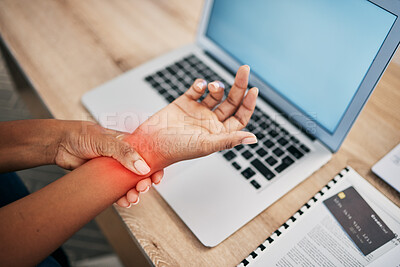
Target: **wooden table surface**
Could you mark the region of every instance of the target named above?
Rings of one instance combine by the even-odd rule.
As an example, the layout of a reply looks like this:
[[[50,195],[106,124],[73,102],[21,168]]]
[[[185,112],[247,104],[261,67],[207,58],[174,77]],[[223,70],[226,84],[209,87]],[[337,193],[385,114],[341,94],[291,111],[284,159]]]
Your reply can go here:
[[[198,21],[201,14],[203,1],[164,0],[118,0],[114,1],[102,0],[0,0],[0,32],[5,44],[55,118],[62,119],[91,119],[80,102],[81,95],[93,88],[154,57],[194,41]],[[346,165],[351,166],[400,207],[400,195],[370,172],[371,166],[400,142],[400,65],[391,63],[339,151],[333,157],[331,161],[214,249],[204,247],[154,189],[142,196],[140,205],[130,209],[117,208],[108,210],[96,219],[125,264],[131,266],[141,261],[132,256],[129,243],[138,243],[156,266],[232,266],[237,264],[263,241],[304,203]],[[123,221],[128,228],[116,226]],[[132,235],[127,235],[127,228]]]

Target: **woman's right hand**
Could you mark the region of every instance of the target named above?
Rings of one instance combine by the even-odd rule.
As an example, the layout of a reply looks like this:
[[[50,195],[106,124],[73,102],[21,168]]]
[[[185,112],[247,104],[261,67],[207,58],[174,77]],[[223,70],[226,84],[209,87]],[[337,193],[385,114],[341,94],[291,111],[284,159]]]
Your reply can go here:
[[[167,106],[155,114],[142,124],[138,128],[133,134],[127,137],[126,141],[130,143],[149,164],[153,171],[162,169],[167,166],[179,161],[201,157],[221,150],[228,149],[240,144],[250,144],[258,142],[256,138],[251,132],[241,131],[247,124],[255,108],[258,89],[253,87],[246,93],[248,84],[249,66],[241,66],[236,74],[235,81],[226,99],[221,104],[224,94],[224,89],[222,83],[216,81],[208,85],[209,93],[202,102],[198,102],[199,98],[204,94],[207,87],[207,83],[201,79],[197,79],[187,91]]]

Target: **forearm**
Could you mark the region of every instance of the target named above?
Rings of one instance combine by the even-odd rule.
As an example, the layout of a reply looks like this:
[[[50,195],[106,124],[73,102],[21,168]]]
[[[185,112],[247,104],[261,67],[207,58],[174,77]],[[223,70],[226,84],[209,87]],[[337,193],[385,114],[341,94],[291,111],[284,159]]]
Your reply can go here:
[[[30,266],[38,263],[50,254],[73,234],[106,208],[127,192],[131,188],[142,178],[129,171],[112,158],[96,158],[87,163],[42,189],[28,196],[0,209],[0,266],[25,265]]]
[[[101,157],[92,160],[42,189],[28,196],[0,209],[0,266],[19,265],[34,265],[41,261],[70,237],[74,233],[133,187],[143,178],[131,172],[111,158]],[[165,164],[152,155],[150,149],[145,153],[154,172]],[[138,142],[140,142],[138,138],[132,138]]]
[[[58,143],[63,131],[60,121],[52,120],[22,120],[18,121],[0,122],[0,172],[6,172],[29,168],[32,167],[54,163],[54,158]]]

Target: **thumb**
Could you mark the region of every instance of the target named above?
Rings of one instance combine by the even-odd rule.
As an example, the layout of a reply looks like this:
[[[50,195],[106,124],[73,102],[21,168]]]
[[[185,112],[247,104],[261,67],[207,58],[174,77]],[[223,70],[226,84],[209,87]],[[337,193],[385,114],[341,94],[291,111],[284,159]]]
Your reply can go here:
[[[234,132],[214,135],[213,136],[210,141],[211,146],[209,146],[208,150],[213,150],[208,152],[211,153],[223,150],[232,148],[240,144],[252,144],[257,143],[257,139],[255,135],[249,132],[241,131],[238,131]]]
[[[139,175],[144,175],[150,172],[150,168],[143,158],[135,150],[128,142],[124,141],[126,134],[121,134],[115,137],[111,137],[113,140],[110,141],[114,143],[113,147],[115,148],[110,151],[104,151],[105,153],[101,156],[107,156],[113,158],[119,162],[126,168],[135,173]]]

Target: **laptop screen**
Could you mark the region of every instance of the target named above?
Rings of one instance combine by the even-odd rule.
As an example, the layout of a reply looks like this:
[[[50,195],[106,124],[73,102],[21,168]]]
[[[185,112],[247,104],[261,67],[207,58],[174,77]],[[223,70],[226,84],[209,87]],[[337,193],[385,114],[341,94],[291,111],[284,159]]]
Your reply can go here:
[[[258,0],[246,1],[214,0],[211,11],[206,35],[240,63],[249,64],[253,72],[274,90],[330,133],[334,132],[395,21],[397,17],[391,13],[366,0]]]

